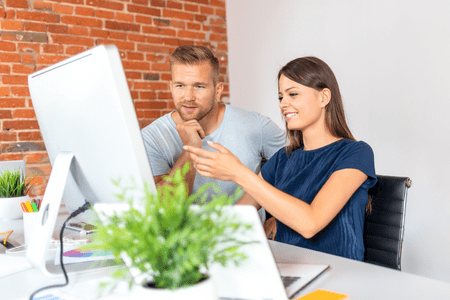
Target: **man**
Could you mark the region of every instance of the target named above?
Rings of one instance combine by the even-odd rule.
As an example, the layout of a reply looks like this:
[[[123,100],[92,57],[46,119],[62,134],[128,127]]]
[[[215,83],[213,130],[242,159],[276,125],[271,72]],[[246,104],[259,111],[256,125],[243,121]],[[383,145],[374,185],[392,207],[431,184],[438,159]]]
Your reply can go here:
[[[245,165],[254,171],[258,173],[262,157],[268,159],[285,144],[285,133],[279,127],[268,118],[254,112],[249,112],[236,107],[219,103],[221,94],[223,90],[223,83],[219,82],[219,62],[210,49],[200,46],[185,45],[177,48],[170,57],[170,63],[172,79],[170,87],[176,110],[159,118],[142,130],[142,135],[156,184],[163,184],[163,175],[170,175],[190,160],[191,168],[185,178],[189,188],[189,193],[195,192],[207,182],[214,181],[221,191],[233,195],[237,187],[237,184],[203,177],[197,174],[192,165],[189,155],[182,147],[188,145],[213,150],[208,146],[207,141],[218,142],[235,154]]]

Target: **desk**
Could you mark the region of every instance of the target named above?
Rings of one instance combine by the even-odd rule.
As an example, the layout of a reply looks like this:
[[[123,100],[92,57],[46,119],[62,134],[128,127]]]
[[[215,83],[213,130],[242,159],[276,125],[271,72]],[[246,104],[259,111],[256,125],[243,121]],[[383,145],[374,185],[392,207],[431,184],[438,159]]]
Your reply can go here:
[[[46,277],[38,270],[33,268],[4,277],[0,277],[0,299],[10,300],[19,299],[27,299],[33,292],[42,287],[45,286],[57,284],[63,284],[65,281],[63,274],[55,278],[50,278]],[[106,267],[75,273],[69,272],[69,284],[74,284],[81,282],[97,279],[103,277],[108,278],[114,267]],[[23,219],[8,221],[0,220],[0,230],[14,230],[13,234],[11,237],[19,241],[23,241]],[[69,214],[67,209],[62,205],[57,219],[53,236],[54,239],[59,239],[59,227],[67,218]],[[67,230],[65,232],[65,236],[73,236],[74,234]],[[25,256],[25,253],[21,254],[16,254],[12,256]],[[68,265],[65,266],[67,270],[73,269]],[[9,254],[0,254],[1,255],[11,255]]]
[[[24,229],[23,228],[23,219],[14,220],[10,220],[6,221],[7,220],[0,219],[0,232],[3,232],[7,231],[12,230],[14,231],[11,237],[14,240],[21,241],[23,242]],[[68,211],[64,205],[61,205],[60,208],[57,221],[58,224],[64,222],[65,219],[69,216],[69,212]],[[59,230],[58,230],[54,232],[53,238],[58,239],[59,237]],[[4,236],[0,236],[2,237],[4,238]]]
[[[380,299],[450,299],[450,283],[444,282],[407,273],[370,264],[310,250],[270,241],[270,245],[276,261],[280,262],[321,263],[331,265],[328,270],[298,293],[293,299],[304,295],[317,289],[323,289],[335,292],[349,295],[349,299],[365,299],[363,300]]]
[[[386,268],[301,248],[270,241],[270,245],[277,262],[293,262],[329,264],[330,268],[296,295],[294,299],[317,289],[324,289],[349,295],[351,299],[378,299],[448,299],[450,294],[450,283],[443,282]],[[30,269],[0,279],[1,299],[15,300],[28,296],[40,287],[64,282],[64,278],[48,279],[35,269]],[[108,268],[80,273],[69,273],[69,280],[71,284],[108,276],[112,269]]]

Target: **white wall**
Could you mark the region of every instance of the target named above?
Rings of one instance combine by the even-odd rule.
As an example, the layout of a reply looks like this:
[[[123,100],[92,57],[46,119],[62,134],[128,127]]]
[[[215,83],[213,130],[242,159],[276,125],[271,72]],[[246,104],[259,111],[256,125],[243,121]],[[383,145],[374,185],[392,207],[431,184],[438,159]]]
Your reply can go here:
[[[450,282],[450,158],[450,122],[448,118],[450,108],[450,2],[433,0],[385,0],[369,1],[347,0],[340,1],[328,0],[227,0],[227,20],[229,44],[230,99],[232,104],[267,115],[284,127],[278,108],[276,75],[279,69],[291,59],[308,55],[316,56],[327,62],[334,71],[340,85],[349,125],[356,138],[370,144],[375,152],[376,170],[378,174],[408,176],[414,181],[408,195],[404,249],[402,259],[403,271],[422,275]]]

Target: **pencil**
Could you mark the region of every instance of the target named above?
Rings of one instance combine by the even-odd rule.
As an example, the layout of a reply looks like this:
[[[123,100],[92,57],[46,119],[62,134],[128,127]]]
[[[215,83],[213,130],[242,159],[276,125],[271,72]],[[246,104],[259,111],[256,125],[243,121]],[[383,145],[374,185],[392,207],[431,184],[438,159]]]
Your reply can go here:
[[[28,212],[28,210],[24,202],[21,202],[20,204],[23,211],[23,212],[27,213],[25,212]]]
[[[0,233],[0,235],[7,234],[7,235],[4,240],[3,243],[5,245],[7,245],[8,241],[7,243],[7,240],[9,237],[13,232],[13,230],[9,231],[3,233]]]

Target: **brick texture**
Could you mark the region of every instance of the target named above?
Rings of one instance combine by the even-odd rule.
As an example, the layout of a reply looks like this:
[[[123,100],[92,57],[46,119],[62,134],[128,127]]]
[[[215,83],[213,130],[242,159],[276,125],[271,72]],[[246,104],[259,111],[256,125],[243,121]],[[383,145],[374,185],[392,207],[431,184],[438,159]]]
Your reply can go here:
[[[50,163],[34,112],[27,84],[27,75],[100,44],[114,44],[118,47],[134,103],[140,127],[145,127],[157,118],[173,110],[174,106],[169,89],[170,74],[168,56],[179,45],[192,44],[209,46],[216,52],[221,64],[221,79],[225,85],[224,97],[228,100],[228,82],[226,19],[225,0],[28,0],[0,0],[0,161],[24,159],[27,164],[27,173],[38,174],[29,196],[38,197],[43,195],[51,170]]]

